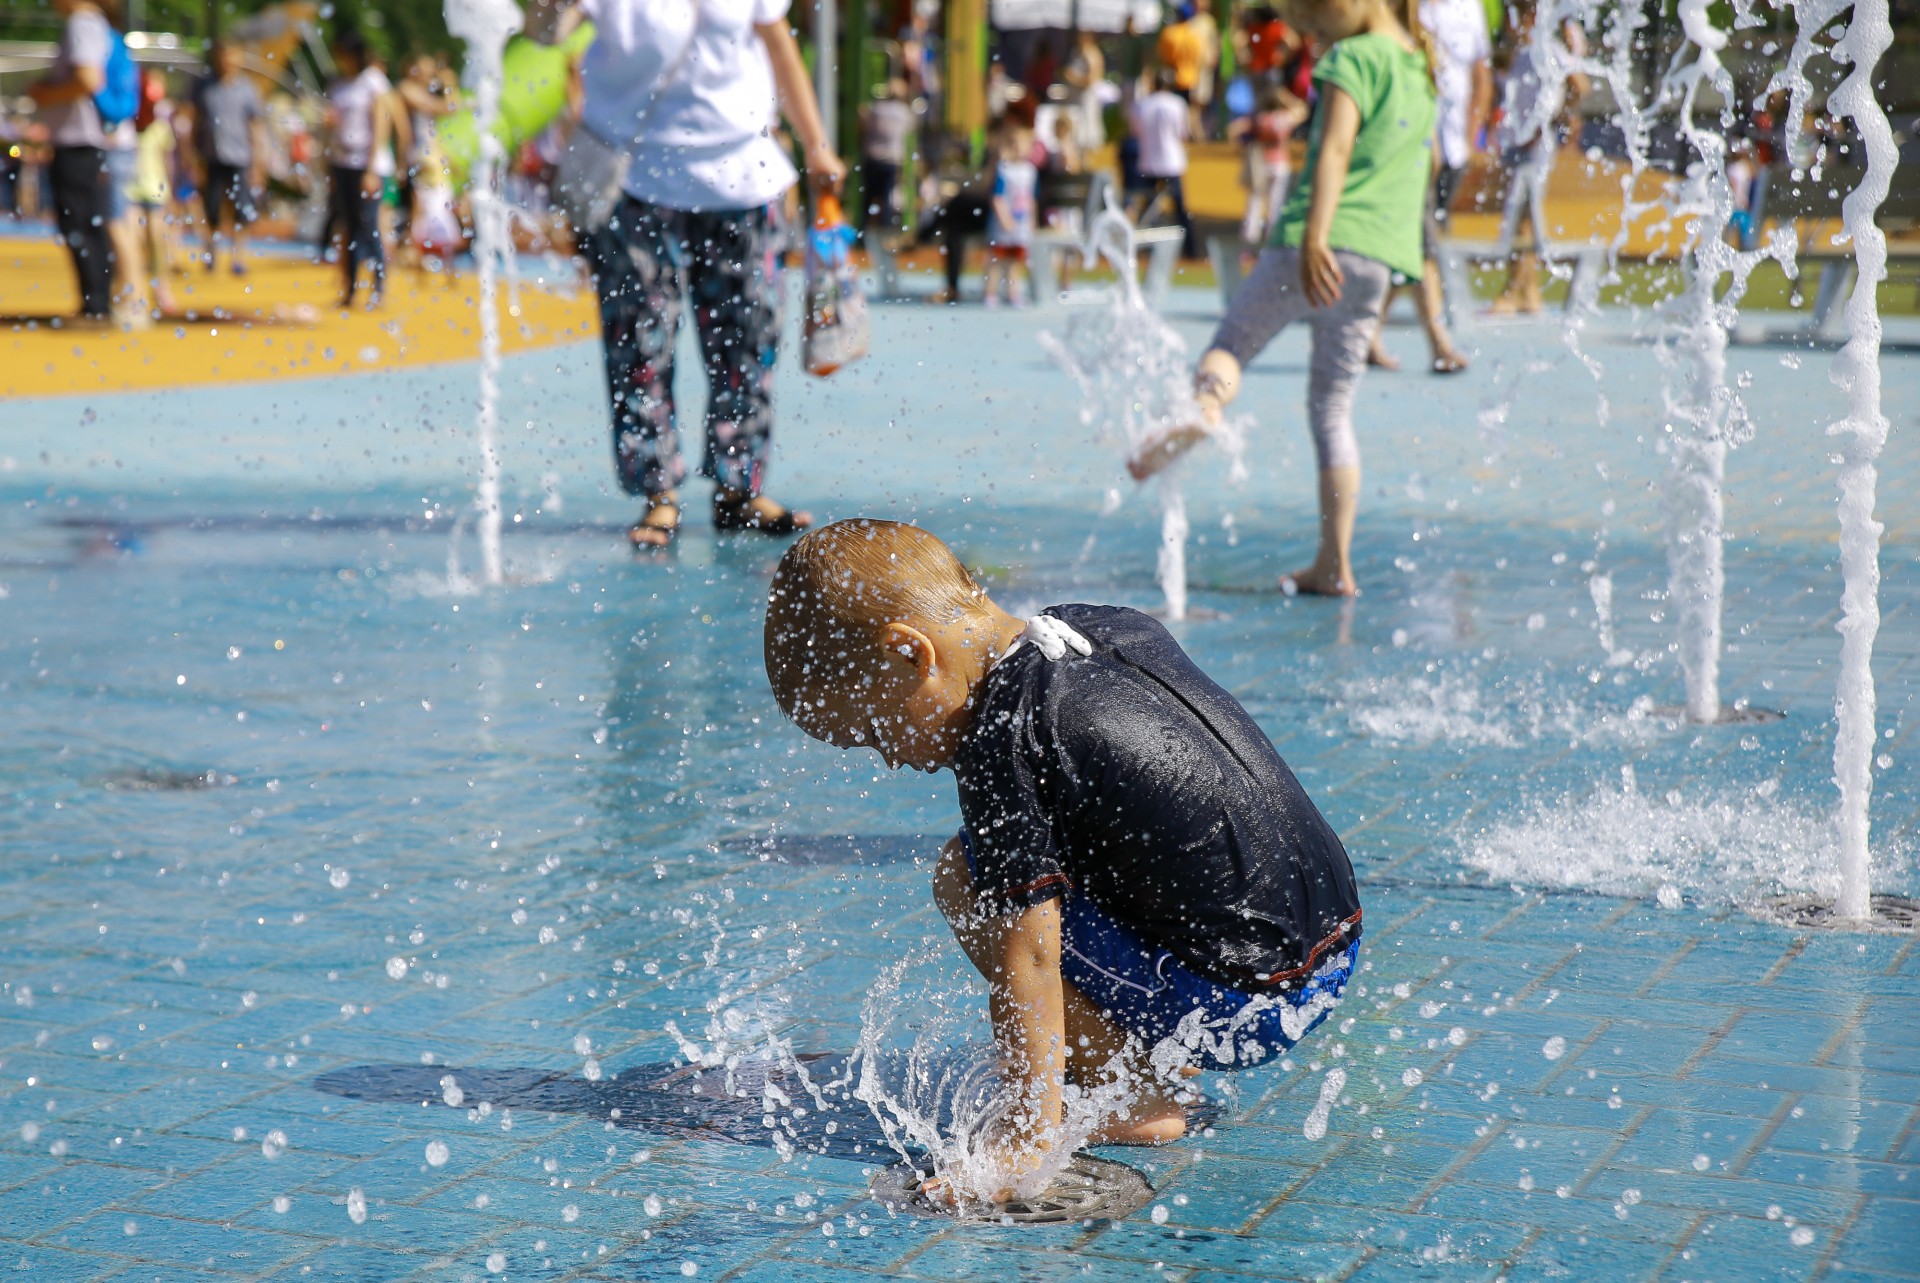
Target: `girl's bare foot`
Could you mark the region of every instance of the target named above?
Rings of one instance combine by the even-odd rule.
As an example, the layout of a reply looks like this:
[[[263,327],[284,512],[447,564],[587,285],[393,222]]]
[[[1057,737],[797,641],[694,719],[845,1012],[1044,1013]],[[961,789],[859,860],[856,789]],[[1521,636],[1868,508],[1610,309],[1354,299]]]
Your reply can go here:
[[[1128,457],[1126,464],[1129,474],[1138,482],[1144,482],[1175,462],[1210,434],[1202,424],[1188,424],[1166,430],[1150,438]]]
[[[1436,353],[1431,360],[1430,372],[1439,375],[1445,375],[1463,372],[1469,367],[1468,359],[1457,350],[1449,346]]]
[[[1369,349],[1367,360],[1367,365],[1390,371],[1397,371],[1400,367],[1400,362],[1382,347],[1376,344]]]
[[[1359,594],[1351,574],[1311,567],[1281,577],[1280,586],[1285,596],[1312,595],[1335,597],[1353,597]]]

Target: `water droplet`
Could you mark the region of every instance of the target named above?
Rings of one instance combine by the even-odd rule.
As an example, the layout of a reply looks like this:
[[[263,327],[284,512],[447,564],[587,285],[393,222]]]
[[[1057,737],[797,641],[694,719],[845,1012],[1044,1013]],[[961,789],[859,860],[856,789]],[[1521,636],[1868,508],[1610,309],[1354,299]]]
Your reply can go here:
[[[1809,1227],[1802,1225],[1792,1229],[1789,1237],[1793,1245],[1802,1247],[1810,1245],[1815,1240],[1815,1232]]]
[[[1684,897],[1678,888],[1672,884],[1668,883],[1660,886],[1656,893],[1656,900],[1661,908],[1669,910],[1676,910],[1684,906]]]
[[[358,1187],[354,1187],[349,1190],[346,1201],[347,1213],[350,1220],[355,1225],[364,1224],[367,1218],[367,1208],[364,1192]]]
[[[1463,1046],[1466,1040],[1466,1032],[1463,1027],[1456,1026],[1449,1029],[1446,1042],[1455,1047]]]
[[[274,1196],[271,1206],[274,1213],[284,1215],[291,1209],[292,1201],[290,1197],[283,1194]]]
[[[342,867],[335,867],[329,874],[329,884],[336,889],[343,889],[349,884],[351,877],[349,871]]]
[[[1529,1173],[1523,1172],[1518,1179],[1518,1188],[1523,1191],[1532,1191],[1535,1187],[1535,1178]]]
[[[690,1277],[697,1275],[699,1271],[699,1267],[697,1263],[691,1260],[687,1260],[681,1264],[680,1271],[683,1276]]]
[[[1169,1211],[1165,1205],[1156,1204],[1152,1209],[1150,1215],[1152,1222],[1157,1225],[1166,1223],[1170,1215]]]
[[[261,1146],[262,1156],[269,1160],[275,1160],[282,1156],[289,1147],[288,1137],[283,1130],[275,1129],[269,1131],[263,1139]]]
[[[408,963],[404,957],[395,956],[389,959],[385,965],[386,972],[390,978],[397,981],[405,978],[408,970]]]
[[[1698,1154],[1693,1158],[1692,1163],[1693,1170],[1700,1172],[1706,1171],[1711,1165],[1711,1160],[1706,1154]]]
[[[1556,1061],[1564,1056],[1567,1046],[1566,1037],[1559,1035],[1553,1035],[1543,1043],[1541,1054],[1550,1061]]]
[[[657,1217],[661,1215],[664,1209],[662,1201],[658,1195],[648,1194],[643,1201],[643,1207],[648,1217]]]
[[[434,1140],[426,1144],[424,1153],[426,1162],[430,1167],[437,1168],[443,1167],[448,1161],[450,1156],[449,1147],[444,1141]]]
[[[1420,1069],[1411,1067],[1403,1071],[1401,1078],[1403,1085],[1410,1087],[1419,1086],[1424,1080],[1424,1074]]]
[[[139,1229],[138,1222],[130,1218],[123,1223],[123,1233],[128,1236],[133,1236],[137,1234]]]
[[[562,1220],[570,1225],[578,1220],[580,1211],[576,1204],[569,1203],[562,1208]]]
[[[492,1252],[486,1259],[486,1268],[491,1273],[499,1274],[505,1272],[507,1261],[505,1254],[501,1252]]]

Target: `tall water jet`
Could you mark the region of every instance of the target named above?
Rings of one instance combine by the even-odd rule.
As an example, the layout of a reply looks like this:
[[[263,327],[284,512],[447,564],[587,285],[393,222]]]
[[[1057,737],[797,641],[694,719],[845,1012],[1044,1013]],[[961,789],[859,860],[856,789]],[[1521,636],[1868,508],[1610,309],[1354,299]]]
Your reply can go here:
[[[1719,58],[1728,38],[1709,18],[1709,0],[1680,0],[1679,17],[1694,59],[1667,72],[1659,97],[1678,97],[1678,134],[1695,156],[1671,205],[1674,217],[1691,219],[1685,251],[1687,289],[1666,308],[1661,357],[1683,367],[1667,394],[1669,462],[1665,501],[1670,600],[1677,617],[1678,650],[1685,681],[1687,719],[1704,724],[1721,720],[1720,667],[1724,597],[1724,471],[1729,449],[1752,436],[1753,427],[1742,399],[1726,382],[1726,347],[1752,272],[1760,262],[1771,257],[1793,272],[1792,233],[1778,230],[1765,248],[1738,251],[1726,238],[1733,212],[1725,130],[1733,126],[1733,81]],[[1720,130],[1703,127],[1695,118],[1701,89],[1711,89],[1721,97]]]
[[[1064,335],[1043,334],[1040,342],[1081,387],[1081,423],[1117,435],[1126,454],[1175,427],[1204,422],[1191,390],[1191,367],[1185,342],[1148,306],[1139,286],[1134,228],[1109,195],[1107,208],[1093,218],[1079,256],[1090,265],[1104,258],[1118,275],[1119,285],[1098,309],[1086,308],[1070,320]],[[1188,603],[1185,550],[1189,527],[1183,493],[1175,471],[1161,472],[1154,486],[1162,518],[1156,577],[1163,591],[1165,616],[1172,621],[1186,618]],[[1229,453],[1232,481],[1244,477],[1241,428],[1236,420],[1208,429]]]
[[[469,191],[474,237],[480,336],[480,359],[476,428],[480,467],[477,500],[483,582],[497,586],[505,581],[501,544],[502,515],[498,434],[498,389],[500,362],[500,335],[497,301],[498,274],[510,251],[506,207],[497,190],[497,175],[504,151],[494,132],[504,79],[503,56],[507,40],[523,26],[523,15],[513,0],[444,0],[448,31],[466,45],[466,77],[473,95],[477,145]]]
[[[1842,579],[1841,657],[1835,705],[1834,779],[1839,792],[1840,886],[1834,910],[1841,919],[1865,920],[1871,913],[1870,803],[1876,727],[1876,693],[1871,664],[1879,623],[1879,541],[1884,527],[1874,519],[1878,460],[1890,426],[1881,406],[1880,352],[1882,325],[1877,309],[1877,287],[1886,277],[1887,243],[1875,217],[1889,191],[1898,156],[1887,117],[1874,92],[1873,72],[1892,42],[1888,0],[1802,0],[1794,5],[1798,33],[1788,65],[1774,84],[1790,89],[1789,148],[1791,152],[1811,90],[1804,67],[1816,49],[1811,39],[1851,10],[1847,29],[1829,51],[1834,62],[1851,69],[1827,102],[1832,114],[1852,120],[1866,157],[1857,183],[1842,203],[1843,224],[1853,243],[1856,281],[1845,311],[1850,336],[1835,359],[1831,377],[1847,394],[1848,414],[1826,430],[1840,446],[1838,522]]]

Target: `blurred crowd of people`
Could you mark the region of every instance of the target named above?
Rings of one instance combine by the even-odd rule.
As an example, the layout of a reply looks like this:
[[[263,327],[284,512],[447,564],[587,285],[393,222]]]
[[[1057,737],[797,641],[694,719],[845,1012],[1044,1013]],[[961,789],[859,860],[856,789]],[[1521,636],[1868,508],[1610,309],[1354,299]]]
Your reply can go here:
[[[368,306],[379,306],[390,259],[426,272],[441,269],[467,244],[466,219],[449,164],[436,139],[436,121],[463,106],[456,76],[444,55],[420,55],[408,61],[397,82],[361,33],[343,27],[330,43],[333,74],[322,98],[288,92],[238,45],[215,41],[199,74],[134,63],[122,35],[119,0],[54,0],[62,20],[57,57],[22,100],[0,108],[0,213],[53,222],[72,260],[80,295],[79,326],[138,328],[181,313],[178,280],[193,269],[249,275],[249,237],[263,228],[289,243],[311,233],[314,252],[341,269],[340,303],[350,306],[363,286]],[[544,138],[515,160],[506,185],[537,208],[557,150]]]
[[[294,92],[239,45],[213,44],[196,73],[132,63],[120,32],[119,0],[52,0],[63,21],[56,60],[24,100],[0,107],[0,211],[55,221],[74,262],[84,324],[138,326],[179,311],[175,281],[193,265],[247,273],[249,237],[264,226],[285,240],[305,239],[340,271],[340,302],[379,305],[390,260],[427,270],[442,266],[468,242],[466,208],[435,126],[464,102],[445,54],[411,56],[396,73],[358,31],[336,29],[324,98]],[[1238,5],[1224,28],[1210,0],[1180,0],[1155,32],[1002,32],[986,73],[987,143],[946,132],[938,4],[915,3],[889,41],[889,74],[857,117],[858,226],[863,236],[938,245],[946,252],[946,297],[956,300],[965,246],[986,242],[992,302],[1023,303],[1026,252],[1039,231],[1077,225],[1099,171],[1140,226],[1179,226],[1186,257],[1203,253],[1188,204],[1189,151],[1196,142],[1236,147],[1245,202],[1237,231],[1245,262],[1265,240],[1291,186],[1320,98],[1313,71],[1321,48],[1278,4]],[[1523,313],[1540,308],[1545,178],[1587,95],[1584,32],[1571,20],[1539,31],[1536,0],[1511,0],[1493,11],[1481,0],[1422,0],[1417,13],[1432,51],[1439,112],[1428,257],[1473,166],[1491,173],[1474,192],[1505,191],[1500,242],[1515,246],[1511,276],[1496,308]],[[578,65],[569,62],[568,110],[508,158],[502,187],[528,239],[571,251],[572,239],[549,194],[581,107]],[[1733,137],[1729,163],[1737,236],[1756,236],[1769,167],[1780,157],[1783,109],[1769,99]],[[1437,370],[1459,364],[1442,326],[1438,274],[1430,270],[1413,288]],[[797,191],[775,212],[777,242],[805,223]]]

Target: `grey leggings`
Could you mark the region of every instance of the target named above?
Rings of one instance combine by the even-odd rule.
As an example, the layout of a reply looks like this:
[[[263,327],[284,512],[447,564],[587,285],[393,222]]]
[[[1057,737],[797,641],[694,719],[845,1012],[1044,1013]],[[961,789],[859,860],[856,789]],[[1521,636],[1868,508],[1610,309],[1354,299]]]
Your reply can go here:
[[[1390,270],[1384,263],[1339,249],[1334,253],[1345,279],[1340,298],[1328,307],[1311,307],[1301,286],[1298,249],[1285,247],[1263,249],[1253,270],[1236,291],[1230,309],[1216,331],[1209,348],[1226,352],[1243,368],[1288,325],[1303,318],[1312,328],[1312,350],[1307,397],[1308,415],[1320,470],[1359,466],[1360,458],[1352,421],[1353,398],[1390,282]]]

